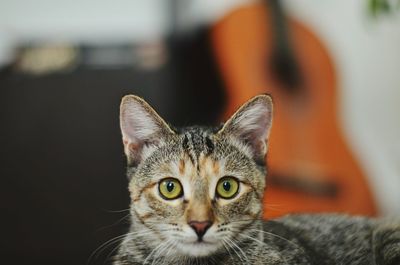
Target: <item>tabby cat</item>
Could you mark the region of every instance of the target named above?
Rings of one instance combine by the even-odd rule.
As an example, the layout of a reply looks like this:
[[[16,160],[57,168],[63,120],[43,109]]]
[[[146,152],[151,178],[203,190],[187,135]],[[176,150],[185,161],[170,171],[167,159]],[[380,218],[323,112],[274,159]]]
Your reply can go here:
[[[124,148],[128,163],[129,190],[131,195],[131,226],[122,243],[114,260],[114,265],[155,264],[257,264],[370,264],[391,265],[400,264],[400,223],[394,221],[335,215],[290,215],[276,220],[262,221],[262,199],[265,187],[266,168],[264,164],[272,118],[272,99],[267,95],[259,95],[248,101],[221,128],[190,127],[177,130],[171,127],[141,98],[131,95],[122,98],[120,117]]]

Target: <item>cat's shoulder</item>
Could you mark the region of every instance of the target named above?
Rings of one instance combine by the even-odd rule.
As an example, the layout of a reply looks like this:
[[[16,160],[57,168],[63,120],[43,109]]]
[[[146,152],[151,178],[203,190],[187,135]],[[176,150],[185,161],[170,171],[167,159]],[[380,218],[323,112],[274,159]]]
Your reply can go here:
[[[309,230],[318,229],[316,230],[324,229],[322,230],[336,229],[347,230],[356,229],[373,229],[383,227],[399,228],[400,224],[400,218],[392,217],[381,217],[381,218],[362,216],[353,215],[330,213],[324,214],[291,214],[275,219],[264,222],[268,227],[270,224],[281,224],[289,227],[302,229]]]
[[[305,228],[311,229],[320,226],[328,227],[337,226],[347,226],[363,224],[367,225],[371,225],[377,222],[379,219],[362,216],[353,216],[345,214],[328,213],[324,214],[290,214],[270,221],[275,222],[287,225],[293,227],[299,226]]]
[[[344,214],[291,214],[275,219],[264,222],[264,229],[274,231],[284,231],[285,234],[290,234],[305,238],[307,239],[322,238],[326,240],[333,240],[337,237],[345,236],[350,237],[359,237],[365,234],[370,234],[379,227],[388,225],[395,226],[396,222],[399,227],[400,222],[392,219],[374,218],[362,216],[352,216]]]
[[[360,216],[353,216],[337,214],[296,214],[285,216],[277,219],[264,222],[263,227],[265,235],[264,239],[266,243],[274,246],[289,255],[298,256],[302,254],[307,257],[315,261],[309,264],[339,264],[343,259],[352,261],[352,264],[367,264],[367,260],[375,259],[376,264],[399,264],[400,258],[400,220],[392,218],[372,218]]]

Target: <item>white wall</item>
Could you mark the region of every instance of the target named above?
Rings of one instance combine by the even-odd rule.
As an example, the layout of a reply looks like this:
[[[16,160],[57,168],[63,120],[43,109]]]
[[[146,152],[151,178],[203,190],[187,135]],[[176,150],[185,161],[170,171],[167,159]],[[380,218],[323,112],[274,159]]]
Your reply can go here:
[[[113,42],[135,40],[146,40],[158,37],[168,29],[168,13],[164,11],[168,1],[162,0],[104,0],[100,1],[94,0],[71,1],[65,0],[0,0],[0,64],[9,59],[9,53],[14,44],[23,41],[38,41],[42,40],[58,42]]]
[[[113,38],[133,39],[146,38],[162,33],[167,25],[167,13],[164,11],[167,1],[157,0],[107,0],[103,1],[89,0],[76,1],[58,0],[0,0],[0,30],[6,33],[11,33],[13,36],[33,39],[48,38],[74,40],[89,40],[104,39],[112,41]]]
[[[341,0],[320,1],[316,0],[287,0],[288,6],[292,13],[318,32],[328,46],[336,62],[340,86],[341,111],[340,116],[348,139],[363,166],[367,171],[370,182],[374,188],[375,194],[383,213],[387,215],[400,215],[400,13],[377,20],[371,20],[366,14],[366,1],[362,0],[353,1]]]

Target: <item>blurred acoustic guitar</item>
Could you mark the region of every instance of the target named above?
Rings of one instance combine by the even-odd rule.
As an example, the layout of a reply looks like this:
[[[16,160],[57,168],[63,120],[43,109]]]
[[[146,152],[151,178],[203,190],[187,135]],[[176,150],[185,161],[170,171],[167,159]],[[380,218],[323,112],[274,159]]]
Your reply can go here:
[[[337,82],[334,65],[327,50],[315,34],[303,24],[285,16],[280,0],[270,0],[239,7],[221,19],[213,26],[211,34],[212,45],[226,88],[228,102],[224,117],[228,117],[235,109],[252,96],[261,93],[270,93],[275,101],[274,122],[269,144],[267,190],[264,200],[266,218],[279,216],[291,212],[343,212],[354,214],[375,215],[377,211],[366,178],[346,144],[337,121]]]

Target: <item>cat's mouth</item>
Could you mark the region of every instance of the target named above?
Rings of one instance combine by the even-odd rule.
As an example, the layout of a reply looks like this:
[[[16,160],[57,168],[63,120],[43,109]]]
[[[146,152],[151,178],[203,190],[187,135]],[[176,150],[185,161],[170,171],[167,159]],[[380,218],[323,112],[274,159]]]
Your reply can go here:
[[[184,244],[194,246],[200,246],[204,245],[207,246],[211,245],[215,245],[215,242],[211,242],[203,239],[201,238],[198,239],[193,241],[182,241],[181,244]]]
[[[182,253],[189,256],[193,256],[197,257],[210,255],[211,254],[217,250],[217,244],[215,243],[210,242],[202,240],[196,240],[198,241],[188,242],[181,242],[179,249]]]
[[[193,246],[200,245],[211,245],[214,243],[205,241],[202,239],[200,239],[196,241],[189,244],[195,245]]]

